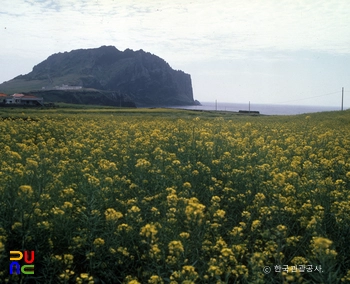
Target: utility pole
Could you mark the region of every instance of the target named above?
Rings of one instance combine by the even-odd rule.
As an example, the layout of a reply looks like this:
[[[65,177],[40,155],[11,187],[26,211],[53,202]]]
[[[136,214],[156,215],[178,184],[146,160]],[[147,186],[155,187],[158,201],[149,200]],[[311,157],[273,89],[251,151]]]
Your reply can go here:
[[[250,100],[249,102],[249,114],[250,112]]]
[[[215,109],[217,112],[217,100],[215,100]]]
[[[342,100],[341,107],[341,111],[343,111],[343,107],[344,93],[344,87],[342,87]]]

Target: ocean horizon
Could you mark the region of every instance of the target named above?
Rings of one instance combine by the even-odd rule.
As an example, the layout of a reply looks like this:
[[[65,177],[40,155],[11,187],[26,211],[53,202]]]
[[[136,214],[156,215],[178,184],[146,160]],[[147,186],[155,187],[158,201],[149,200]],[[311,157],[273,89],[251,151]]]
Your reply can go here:
[[[320,112],[331,111],[339,111],[341,107],[331,106],[320,106],[298,105],[269,104],[254,104],[250,103],[250,111],[259,111],[260,114],[269,115],[296,115],[300,114]],[[238,103],[212,102],[201,102],[201,105],[191,106],[186,106],[170,107],[173,108],[185,109],[200,110],[207,110],[228,111],[237,112],[240,110],[249,110],[249,104]]]

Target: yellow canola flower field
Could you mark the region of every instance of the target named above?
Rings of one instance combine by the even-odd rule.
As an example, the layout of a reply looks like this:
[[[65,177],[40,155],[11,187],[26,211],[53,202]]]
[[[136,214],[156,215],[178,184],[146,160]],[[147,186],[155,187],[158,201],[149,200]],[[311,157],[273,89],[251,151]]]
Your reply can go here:
[[[136,110],[132,111],[104,110],[79,111],[49,110],[8,110],[0,116],[0,283],[261,283],[350,283],[350,111],[291,116],[241,116],[236,114],[196,112],[175,110]],[[9,275],[10,254],[12,250],[35,251],[34,274]]]

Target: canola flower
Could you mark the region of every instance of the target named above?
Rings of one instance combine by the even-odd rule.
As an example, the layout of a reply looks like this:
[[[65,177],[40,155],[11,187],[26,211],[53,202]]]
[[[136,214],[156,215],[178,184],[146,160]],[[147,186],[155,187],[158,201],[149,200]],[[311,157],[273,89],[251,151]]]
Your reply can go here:
[[[348,227],[350,220],[349,184],[350,172],[350,131],[346,126],[350,121],[349,112],[288,117],[247,117],[231,115],[196,113],[157,109],[128,111],[104,110],[69,111],[44,110],[37,112],[12,110],[13,120],[0,120],[1,137],[0,142],[0,277],[9,283],[21,281],[20,276],[9,275],[7,258],[10,250],[22,249],[36,250],[35,266],[40,267],[33,276],[37,283],[168,283],[327,283],[350,282],[349,262]],[[288,272],[263,274],[263,266],[285,265],[294,266],[307,264],[321,265],[323,272],[303,273]],[[19,118],[30,116],[34,119],[24,120]]]
[[[148,238],[154,239],[158,231],[155,225],[153,224],[146,224],[145,226],[141,228],[140,235],[145,237]]]
[[[97,247],[103,246],[105,243],[104,239],[100,238],[96,238],[93,242],[93,244]]]
[[[108,210],[107,208],[104,214],[106,218],[107,221],[117,221],[124,216],[123,215],[121,212],[119,212],[112,208],[108,208]]]

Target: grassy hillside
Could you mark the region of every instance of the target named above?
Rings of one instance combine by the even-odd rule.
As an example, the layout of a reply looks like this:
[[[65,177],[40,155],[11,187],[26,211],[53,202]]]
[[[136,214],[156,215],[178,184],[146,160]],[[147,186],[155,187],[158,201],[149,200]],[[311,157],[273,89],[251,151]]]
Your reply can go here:
[[[13,80],[2,83],[1,87],[0,88],[0,92],[5,93],[9,95],[20,92],[28,92],[32,90],[39,90],[44,86],[45,86],[41,80],[35,80],[28,82],[24,80],[18,79],[13,79]]]

